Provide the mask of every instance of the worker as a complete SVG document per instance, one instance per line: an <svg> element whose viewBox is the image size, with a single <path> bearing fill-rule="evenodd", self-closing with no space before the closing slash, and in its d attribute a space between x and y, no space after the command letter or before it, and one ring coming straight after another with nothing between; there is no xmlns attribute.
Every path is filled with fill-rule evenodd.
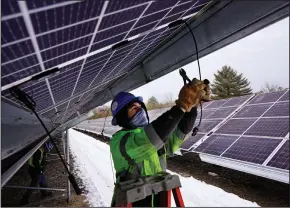
<svg viewBox="0 0 290 208"><path fill-rule="evenodd" d="M30 188L31 187L37 187L39 183L39 185L43 188L47 188L48 187L46 181L45 175L44 174L46 159L46 154L51 151L52 147L53 149L53 144L49 142L46 142L45 144L36 151L28 161L29 164L28 173L31 178ZM24 194L21 200L20 205L21 206L28 204L29 204L29 199L33 192L33 189L28 189ZM45 197L53 195L51 191L44 190L40 190L42 197Z"/></svg>
<svg viewBox="0 0 290 208"><path fill-rule="evenodd" d="M184 85L180 91L176 105L149 124L149 117L142 97L135 97L132 93L122 92L118 93L114 98L111 105L111 109L113 116L112 125L118 125L123 128L114 134L110 142L110 148L116 172L116 183L138 178L141 176L153 176L166 171L166 156L172 156L174 152L178 149L185 139L188 138L189 134L193 128L197 115L197 111L198 103L202 100L208 100L210 92L208 83L195 79L194 81ZM158 194L154 196L149 196L142 200L132 203L133 207L139 207L158 206ZM114 194L112 199L111 206L115 206Z"/></svg>

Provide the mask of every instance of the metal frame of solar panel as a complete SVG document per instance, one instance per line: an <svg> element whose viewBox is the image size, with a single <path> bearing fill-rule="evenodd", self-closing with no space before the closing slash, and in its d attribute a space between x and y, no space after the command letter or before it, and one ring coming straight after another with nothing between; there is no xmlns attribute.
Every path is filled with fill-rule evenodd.
<svg viewBox="0 0 290 208"><path fill-rule="evenodd" d="M283 91L258 94L229 118L224 123L214 130L212 134L206 137L191 148L190 151L198 153L203 160L216 164L257 175L286 183L289 183L289 90Z"/></svg>
<svg viewBox="0 0 290 208"><path fill-rule="evenodd" d="M255 95L247 95L245 96L237 97L225 99L215 100L207 103L203 103L202 112L202 121L198 131L197 135L193 136L190 135L190 137L184 141L180 148L184 151L189 151L193 145L200 141L203 141L205 136L224 122L239 108ZM200 106L198 109L198 116L196 120L195 124L196 126L199 121L199 119L201 115L200 112Z"/></svg>
<svg viewBox="0 0 290 208"><path fill-rule="evenodd" d="M2 5L2 47L2 69L1 73L2 87L53 67L60 67L60 73L37 83L30 83L23 86L23 90L34 97L37 112L49 118L53 116L55 112L59 112L55 122L62 123L77 116L75 112L84 104L93 97L96 92L101 91L109 84L108 80L113 80L121 76L133 64L141 57L151 51L175 30L167 27L168 23L180 18L188 19L207 4L210 0L194 1L183 1L169 0L165 2L157 1L128 1L120 3L114 3L114 1L95 0L77 1L40 1L17 1L3 0ZM119 49L112 51L110 46L129 38L129 44ZM1 95L15 104L21 104L5 89Z"/></svg>

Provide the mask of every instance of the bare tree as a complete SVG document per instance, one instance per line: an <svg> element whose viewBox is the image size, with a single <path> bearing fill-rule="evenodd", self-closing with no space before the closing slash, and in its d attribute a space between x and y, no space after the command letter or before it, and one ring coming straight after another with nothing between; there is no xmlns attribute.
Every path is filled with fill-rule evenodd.
<svg viewBox="0 0 290 208"><path fill-rule="evenodd" d="M173 102L173 96L172 92L167 92L169 93L166 93L164 97L165 97L165 102L171 102L169 103Z"/></svg>
<svg viewBox="0 0 290 208"><path fill-rule="evenodd" d="M169 92L165 94L164 99L164 103L162 103L162 107L171 107L175 105L174 98L173 99L173 94L170 92Z"/></svg>
<svg viewBox="0 0 290 208"><path fill-rule="evenodd" d="M277 85L275 84L270 84L267 82L266 82L264 87L261 88L261 91L265 93L266 92L273 92L285 90L285 88Z"/></svg>

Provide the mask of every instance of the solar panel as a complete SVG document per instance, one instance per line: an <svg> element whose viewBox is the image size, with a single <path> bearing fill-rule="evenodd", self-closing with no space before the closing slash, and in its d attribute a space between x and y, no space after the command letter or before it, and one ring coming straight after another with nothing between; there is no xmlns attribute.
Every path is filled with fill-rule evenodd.
<svg viewBox="0 0 290 208"><path fill-rule="evenodd" d="M273 167L281 169L289 170L289 140L286 140L286 141L283 145L272 158L267 164L267 166Z"/></svg>
<svg viewBox="0 0 290 208"><path fill-rule="evenodd" d="M243 137L243 136L237 140L224 154L221 155L224 157L228 157L234 159L260 164L262 164L268 157L278 145L281 141L281 139L260 138L258 137Z"/></svg>
<svg viewBox="0 0 290 208"><path fill-rule="evenodd" d="M249 104L253 104L268 103L277 101L285 92L286 91L278 91L280 92L268 93L262 93L257 95L254 99L249 102Z"/></svg>
<svg viewBox="0 0 290 208"><path fill-rule="evenodd" d="M158 46L175 29L168 29L166 24L183 17L193 15L207 4L209 0L195 1L183 1L169 0L165 2L153 1L127 1L123 2L117 1L96 1L92 0L80 1L17 1L3 0L2 5L2 33L1 37L2 45L2 53L1 76L2 86L12 83L21 79L67 62L79 57L93 52L95 55L83 58L76 63L60 68L60 74L48 79L40 89L42 93L36 96L37 111L41 114L50 116L53 108L57 112L58 106L66 104L63 121L73 117L69 111L72 107L70 100L80 95L76 110L84 111L86 102L99 89L95 89L102 83L106 83L102 87L109 85L106 81L129 70L140 58ZM132 38L129 45L117 51L111 51L111 46L127 38ZM15 102L7 92L2 92L2 96ZM28 87L35 88L39 83L28 83Z"/></svg>
<svg viewBox="0 0 290 208"><path fill-rule="evenodd" d="M209 102L203 103L202 108L203 108L202 113L202 121L200 126L199 127L199 133L203 135L203 136L197 135L193 137L188 138L186 142L181 148L185 150L189 150L191 146L192 146L202 137L207 134L211 132L211 130L215 128L217 126L226 118L231 114L243 103L249 99L252 95L245 95L247 96L235 97L226 99L216 100ZM198 124L200 116L201 116L200 110L200 106L198 109L198 115L195 124L196 125Z"/></svg>
<svg viewBox="0 0 290 208"><path fill-rule="evenodd" d="M198 134L194 136L191 136L183 142L183 144L179 147L182 149L186 150L190 149L192 145L193 145L198 141L204 136L206 135L201 133L200 133L196 133Z"/></svg>
<svg viewBox="0 0 290 208"><path fill-rule="evenodd" d="M213 134L208 138L196 148L191 151L198 152L200 152L210 154L219 156L220 155L238 138L238 136L234 136L226 135L228 136L223 135L219 135Z"/></svg>
<svg viewBox="0 0 290 208"><path fill-rule="evenodd" d="M265 167L265 162L267 162L276 149L280 147L281 143L289 133L289 91L279 91L270 93L258 94L243 106L224 123L214 130L213 134L206 138L195 147L191 151L218 156L222 158L228 158L249 163L251 163ZM268 163L268 166L283 169L289 168L289 165L284 165L285 161L290 160L285 157L287 150L289 153L289 146L285 145L289 143L289 140L283 145Z"/></svg>

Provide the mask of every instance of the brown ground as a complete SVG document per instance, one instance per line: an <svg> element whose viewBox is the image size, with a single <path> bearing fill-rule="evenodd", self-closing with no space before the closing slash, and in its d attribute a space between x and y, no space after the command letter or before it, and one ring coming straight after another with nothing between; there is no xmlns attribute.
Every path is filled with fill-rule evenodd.
<svg viewBox="0 0 290 208"><path fill-rule="evenodd" d="M220 188L227 192L232 193L237 195L241 198L254 202L263 207L289 207L289 185L260 177L229 169L218 166L205 163L199 160L196 155L178 156L168 159L168 169L173 170L181 175L186 176L191 176L198 180L202 181ZM217 176L213 176L209 174L209 172L217 174Z"/></svg>
<svg viewBox="0 0 290 208"><path fill-rule="evenodd" d="M52 197L42 199L40 191L34 191L30 199L30 203L26 206L37 207L72 207L70 206L79 207L87 207L88 205L85 201L85 196L83 195L77 196L74 192L73 188L71 186L71 199L70 203L66 203L66 192L55 191ZM60 160L54 160L59 157L55 155L48 155L47 160L52 160L47 162L45 174L49 187L65 189L67 185L67 178L65 174L65 170ZM1 191L1 207L19 207L20 200L24 192L24 189L4 188ZM28 166L26 163L10 180L6 185L15 186L29 186L30 182L30 178L27 172ZM62 143L58 140L58 147L63 155L63 148ZM77 177L78 184L81 186L81 181ZM55 153L55 150L50 153Z"/></svg>
<svg viewBox="0 0 290 208"><path fill-rule="evenodd" d="M244 199L255 202L261 206L270 207L289 207L289 185L270 180L236 171L202 162L195 154L188 154L183 156L178 156L168 159L168 169L187 177L191 176L197 179L220 188L230 193L235 194ZM35 191L30 200L30 206L37 207L87 207L88 205L84 195L76 196L72 187L71 188L71 203L66 203L66 192L54 192L53 197L44 200L42 199L39 191ZM45 172L49 186L56 188L66 188L67 182L67 178L64 172L63 166L60 160L55 160L48 162L47 167ZM19 206L19 203L24 190L20 189L3 188L1 195L1 205L4 206L15 207ZM14 185L25 186L29 185L30 180L27 171L27 165L24 165L14 176L8 183L7 185ZM101 138L91 133L86 133L108 144L108 139L101 137ZM62 144L59 142L58 146L62 153L63 154ZM82 181L78 178L76 178L79 185L82 187ZM49 156L48 159L52 159L57 158L57 156ZM217 176L212 176L208 174L210 172L217 174ZM72 166L72 169L74 173L74 167Z"/></svg>

